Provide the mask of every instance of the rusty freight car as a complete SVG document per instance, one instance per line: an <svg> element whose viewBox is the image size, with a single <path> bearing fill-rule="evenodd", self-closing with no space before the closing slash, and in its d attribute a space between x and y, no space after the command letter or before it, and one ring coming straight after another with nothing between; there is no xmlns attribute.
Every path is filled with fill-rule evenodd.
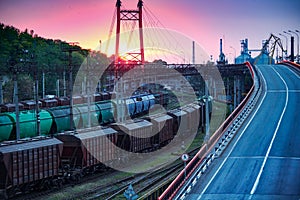
<svg viewBox="0 0 300 200"><path fill-rule="evenodd" d="M29 191L38 188L40 189L45 188L53 184L55 179L59 174L60 157L62 150L62 142L55 138L41 137L33 138L26 140L22 140L4 143L0 143L0 188L3 199L16 194L16 193Z"/></svg>
<svg viewBox="0 0 300 200"><path fill-rule="evenodd" d="M63 150L61 160L62 167L65 171L70 179L78 181L85 173L91 172L97 169L97 167L102 165L101 163L109 162L114 160L116 155L116 150L114 145L112 145L117 139L117 132L110 128L96 127L88 129L83 130L85 131L73 132L68 132L59 134L55 136L55 137L63 142Z"/></svg>

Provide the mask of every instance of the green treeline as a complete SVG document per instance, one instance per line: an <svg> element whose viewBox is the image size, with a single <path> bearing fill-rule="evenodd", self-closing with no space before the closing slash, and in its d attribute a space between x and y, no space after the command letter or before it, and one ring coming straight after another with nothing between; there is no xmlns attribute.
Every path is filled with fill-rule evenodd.
<svg viewBox="0 0 300 200"><path fill-rule="evenodd" d="M12 26L8 26L0 23L0 78L3 88L3 103L13 102L13 75L17 74L19 96L19 100L33 99L33 87L35 78L39 79L39 97L42 97L41 85L42 75L44 72L45 86L45 94L57 95L57 82L62 83L64 71L68 74L69 66L69 50L72 49L72 66L73 78L75 75L79 68L85 61L88 55L90 67L95 69L98 66L108 65L111 61L106 55L99 52L81 48L80 46L72 44L59 40L47 39L40 37L32 30L28 31L26 28L23 32ZM67 74L64 78L68 81L69 77ZM62 96L62 91L59 92Z"/></svg>

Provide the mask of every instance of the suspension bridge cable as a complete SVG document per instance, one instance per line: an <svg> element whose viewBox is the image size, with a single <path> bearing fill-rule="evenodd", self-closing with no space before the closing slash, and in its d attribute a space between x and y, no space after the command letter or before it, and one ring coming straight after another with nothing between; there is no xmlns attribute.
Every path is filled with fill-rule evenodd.
<svg viewBox="0 0 300 200"><path fill-rule="evenodd" d="M108 54L108 50L111 38L113 32L116 19L117 11L117 9L115 8L113 16L110 27L109 32L107 43L105 49L106 54Z"/></svg>

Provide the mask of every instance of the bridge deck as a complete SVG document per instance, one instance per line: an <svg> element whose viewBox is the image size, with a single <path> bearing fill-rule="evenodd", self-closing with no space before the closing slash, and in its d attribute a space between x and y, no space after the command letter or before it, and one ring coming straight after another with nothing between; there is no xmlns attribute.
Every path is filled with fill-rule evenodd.
<svg viewBox="0 0 300 200"><path fill-rule="evenodd" d="M300 116L298 112L300 105L300 77L284 65L267 65L258 67L264 78L266 85L262 98L252 116L247 120L221 157L215 160L206 172L198 181L189 194L187 194L185 199L290 199L300 199L300 152L299 148L300 140Z"/></svg>

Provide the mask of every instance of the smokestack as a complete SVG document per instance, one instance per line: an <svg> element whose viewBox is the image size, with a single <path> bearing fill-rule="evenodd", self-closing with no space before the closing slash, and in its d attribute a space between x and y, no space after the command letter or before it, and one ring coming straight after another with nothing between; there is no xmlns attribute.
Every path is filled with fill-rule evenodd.
<svg viewBox="0 0 300 200"><path fill-rule="evenodd" d="M220 39L220 56L223 52L222 51L222 39Z"/></svg>
<svg viewBox="0 0 300 200"><path fill-rule="evenodd" d="M295 37L291 36L291 61L294 62L294 38Z"/></svg>

